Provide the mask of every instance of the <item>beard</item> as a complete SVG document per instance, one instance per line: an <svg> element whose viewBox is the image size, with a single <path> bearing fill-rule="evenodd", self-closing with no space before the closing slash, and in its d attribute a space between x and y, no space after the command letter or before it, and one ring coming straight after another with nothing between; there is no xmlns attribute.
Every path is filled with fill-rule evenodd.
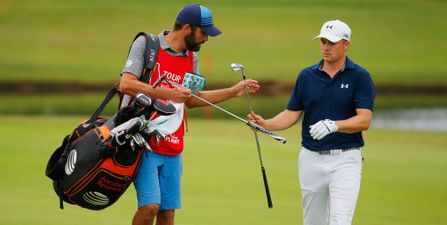
<svg viewBox="0 0 447 225"><path fill-rule="evenodd" d="M194 32L191 32L189 35L184 38L185 43L187 48L187 50L197 52L200 50L201 44L205 43L203 42L201 42L199 43L195 41L195 37Z"/></svg>

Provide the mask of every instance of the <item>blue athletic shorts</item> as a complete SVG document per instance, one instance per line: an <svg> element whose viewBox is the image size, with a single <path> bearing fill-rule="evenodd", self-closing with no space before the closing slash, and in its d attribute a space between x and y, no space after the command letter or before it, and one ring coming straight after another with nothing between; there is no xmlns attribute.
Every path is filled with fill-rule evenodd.
<svg viewBox="0 0 447 225"><path fill-rule="evenodd" d="M180 188L181 184L182 166L182 155L172 156L159 154L149 151L143 153L141 164L134 183L137 194L138 202L138 208L150 204L160 204L160 210L166 210L179 209L181 206L181 192Z"/></svg>

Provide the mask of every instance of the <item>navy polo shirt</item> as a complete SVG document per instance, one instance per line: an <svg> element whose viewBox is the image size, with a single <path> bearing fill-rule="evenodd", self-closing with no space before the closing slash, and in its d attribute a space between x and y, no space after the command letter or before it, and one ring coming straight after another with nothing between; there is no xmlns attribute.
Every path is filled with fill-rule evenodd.
<svg viewBox="0 0 447 225"><path fill-rule="evenodd" d="M346 56L346 62L344 68L341 70L332 78L325 72L320 69L323 63L323 60L316 64L306 68L301 71L297 78L296 83L288 104L287 109L294 111L304 111L304 117L302 123L302 144L305 148L316 151L335 149L342 149L355 148L364 146L364 141L361 132L351 134L336 132L328 135L320 140L315 140L311 137L309 126L314 124L321 120L327 119L334 120L344 120L356 115L356 109L360 108L373 110L375 94L375 90L374 85L368 71L357 65Z"/></svg>

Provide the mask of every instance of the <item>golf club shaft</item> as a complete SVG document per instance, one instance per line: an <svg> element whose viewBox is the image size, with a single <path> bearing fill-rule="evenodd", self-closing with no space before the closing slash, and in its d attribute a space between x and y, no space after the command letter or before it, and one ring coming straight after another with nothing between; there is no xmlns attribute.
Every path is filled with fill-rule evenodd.
<svg viewBox="0 0 447 225"><path fill-rule="evenodd" d="M263 163L261 152L261 147L259 141L258 135L256 130L253 130L254 135L257 147L258 155L260 163L262 173L264 184L266 194L268 205L269 208L273 208L273 204L272 202L268 184L267 176L265 170ZM252 105L251 100L249 93L248 87L249 86L245 85L246 94L249 106L249 108L250 112L254 112ZM246 79L245 74L243 68L242 71L242 76L245 83L246 81Z"/></svg>
<svg viewBox="0 0 447 225"><path fill-rule="evenodd" d="M207 104L216 108L220 110L237 119L247 124L248 122L249 121L245 120L242 118L222 108L202 98L196 95L191 93L192 96L202 101Z"/></svg>
<svg viewBox="0 0 447 225"><path fill-rule="evenodd" d="M263 128L236 115L212 103L200 97L195 94L191 93L191 97L192 96L205 103L215 108L220 110L225 113L243 122L250 127L265 134L266 135L282 143L286 143L286 139L275 134L266 129ZM178 87L178 85L167 80L165 80L168 84L174 87Z"/></svg>
<svg viewBox="0 0 447 225"><path fill-rule="evenodd" d="M250 112L254 112L252 105L251 100L249 93L248 87L249 86L245 85L246 94L249 105L249 108ZM242 76L245 83L246 81L246 79L244 70L242 68Z"/></svg>
<svg viewBox="0 0 447 225"><path fill-rule="evenodd" d="M260 162L260 164L262 168L264 167L261 152L261 148L260 146L258 137L257 132L256 130L253 130L257 146L258 154ZM249 93L248 87L249 86L245 85L246 94L249 106L249 108L250 112L254 112L252 105L251 100ZM245 74L243 68L242 71L242 76L245 83L246 81L246 79ZM265 175L265 172L263 172L263 175ZM268 186L265 187L267 188L266 191L268 188ZM266 176L263 177L266 178ZM265 182L263 183L268 183L266 182Z"/></svg>
<svg viewBox="0 0 447 225"><path fill-rule="evenodd" d="M191 93L191 97L192 96L207 104L216 108L233 117L247 124L249 123L248 121L220 107L200 97L195 94ZM165 80L168 84L174 87L178 87L179 86L167 80Z"/></svg>

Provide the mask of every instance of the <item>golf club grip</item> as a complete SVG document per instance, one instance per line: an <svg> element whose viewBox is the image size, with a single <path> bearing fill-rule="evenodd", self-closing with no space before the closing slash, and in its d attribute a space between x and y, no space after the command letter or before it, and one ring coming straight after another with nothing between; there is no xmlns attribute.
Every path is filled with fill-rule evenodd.
<svg viewBox="0 0 447 225"><path fill-rule="evenodd" d="M268 183L266 174L265 169L264 167L261 167L263 178L266 194L268 204L268 208L273 208L273 204L272 202L270 193Z"/></svg>

